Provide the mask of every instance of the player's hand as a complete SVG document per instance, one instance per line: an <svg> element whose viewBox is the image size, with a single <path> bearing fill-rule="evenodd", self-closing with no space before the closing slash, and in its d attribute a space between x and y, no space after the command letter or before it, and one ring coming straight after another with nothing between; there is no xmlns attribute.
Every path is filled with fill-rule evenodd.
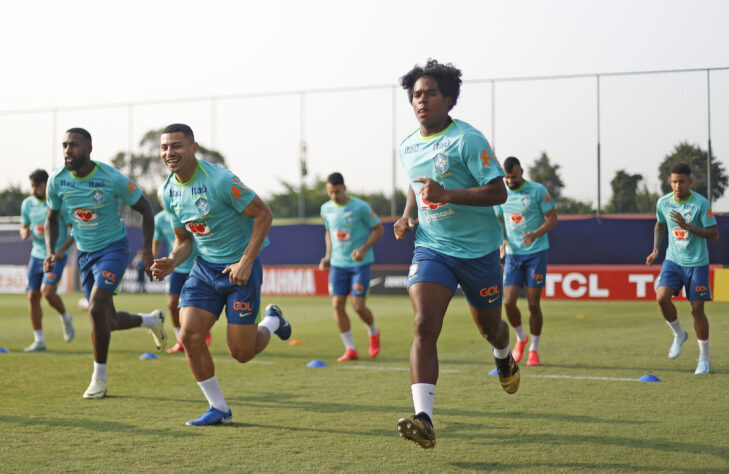
<svg viewBox="0 0 729 474"><path fill-rule="evenodd" d="M675 210L671 212L671 218L673 222L681 228L683 229L687 229L688 225L685 220L682 214Z"/></svg>
<svg viewBox="0 0 729 474"><path fill-rule="evenodd" d="M155 260L151 249L144 249L142 255L142 262L144 270L148 278L152 281L154 280L151 268Z"/></svg>
<svg viewBox="0 0 729 474"><path fill-rule="evenodd" d="M536 236L534 232L525 232L524 231L522 240L525 246L528 246L536 240Z"/></svg>
<svg viewBox="0 0 729 474"><path fill-rule="evenodd" d="M505 258L505 245L507 244L503 244L499 246L499 259L502 260Z"/></svg>
<svg viewBox="0 0 729 474"><path fill-rule="evenodd" d="M318 269L325 272L330 266L330 259L325 257L323 257L320 261Z"/></svg>
<svg viewBox="0 0 729 474"><path fill-rule="evenodd" d="M54 265L57 260L55 254L51 254L51 255L45 258L43 262L43 269L44 273L48 273L53 271Z"/></svg>
<svg viewBox="0 0 729 474"><path fill-rule="evenodd" d="M658 255L658 251L654 251L646 257L646 265L652 265L657 257Z"/></svg>
<svg viewBox="0 0 729 474"><path fill-rule="evenodd" d="M350 256L353 260L359 262L363 260L365 255L365 252L358 248L353 250Z"/></svg>
<svg viewBox="0 0 729 474"><path fill-rule="evenodd" d="M252 268L252 264L248 263L244 263L238 262L228 266L221 272L224 274L228 274L230 282L235 285L245 285L249 279Z"/></svg>
<svg viewBox="0 0 729 474"><path fill-rule="evenodd" d="M419 191L422 200L434 203L442 203L447 202L446 191L444 187L439 183L431 178L424 177L422 178L418 178L411 180L414 182L423 183L423 185Z"/></svg>
<svg viewBox="0 0 729 474"><path fill-rule="evenodd" d="M414 229L414 223L411 217L402 217L396 221L393 227L393 229L396 240L403 240L408 233Z"/></svg>
<svg viewBox="0 0 729 474"><path fill-rule="evenodd" d="M167 257L162 257L164 258L154 259L154 263L150 267L151 274L154 279L161 281L174 270L174 266L172 258Z"/></svg>

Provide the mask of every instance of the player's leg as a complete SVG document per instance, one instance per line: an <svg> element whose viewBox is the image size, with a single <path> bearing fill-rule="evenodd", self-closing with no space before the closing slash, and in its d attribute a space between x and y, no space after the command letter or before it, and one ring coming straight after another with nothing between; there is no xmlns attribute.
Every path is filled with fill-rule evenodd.
<svg viewBox="0 0 729 474"><path fill-rule="evenodd" d="M370 274L370 265L363 265L355 269L352 278L351 294L352 296L352 307L367 327L369 339L369 346L368 351L370 358L374 358L379 354L380 348L380 332L375 323L373 315L371 311L366 305L366 296L369 288Z"/></svg>
<svg viewBox="0 0 729 474"><path fill-rule="evenodd" d="M505 258L504 273L503 304L508 320L516 335L516 341L512 355L516 362L520 362L523 356L523 352L529 339L523 326L521 313L517 305L517 299L525 281L525 272L521 262L521 256L512 254L507 254Z"/></svg>
<svg viewBox="0 0 729 474"><path fill-rule="evenodd" d="M660 311L670 328L674 336L674 339L668 353L668 357L673 359L679 356L682 350L682 346L688 338L688 334L682 326L678 317L677 309L671 299L674 296L678 295L681 289L684 285L684 276L683 272L679 266L667 259L663 264L659 278L659 285L656 291L656 298Z"/></svg>
<svg viewBox="0 0 729 474"><path fill-rule="evenodd" d="M29 315L31 324L34 334L34 342L24 349L25 352L41 351L46 350L46 346L42 326L42 320L41 293L40 289L43 275L42 260L31 256L28 263L27 288Z"/></svg>
<svg viewBox="0 0 729 474"><path fill-rule="evenodd" d="M709 323L704 309L705 305L705 301L711 300L711 296L708 265L705 266L685 268L688 281L686 285L688 298L691 306L691 313L693 318L695 330L699 347L699 356L695 374L708 374L710 370L709 343Z"/></svg>
<svg viewBox="0 0 729 474"><path fill-rule="evenodd" d="M336 324L345 348L345 353L336 360L341 361L357 360L359 358L353 338L351 330L351 323L346 310L346 300L351 288L353 272L349 268L331 266L329 276L329 292L332 299L332 306Z"/></svg>
<svg viewBox="0 0 729 474"><path fill-rule="evenodd" d="M180 336L181 326L179 312L179 299L182 288L189 274L185 274L176 272L172 272L166 279L167 292L167 304L169 313L176 339L175 345L166 352L173 353L183 352L184 348L180 340Z"/></svg>
<svg viewBox="0 0 729 474"><path fill-rule="evenodd" d="M547 267L547 250L541 252L530 254L525 262L526 286L526 294L530 316L529 318L531 339L527 364L529 366L536 366L540 365L539 354L539 346L543 323L543 316L541 308L541 296L544 286Z"/></svg>
<svg viewBox="0 0 729 474"><path fill-rule="evenodd" d="M44 273L43 282L41 286L41 292L48 302L58 313L63 326L64 338L65 342L70 342L73 338L75 333L73 325L73 318L66 310L65 306L61 298L57 293L57 285L63 274L68 258L64 256L61 260L55 263L52 272Z"/></svg>

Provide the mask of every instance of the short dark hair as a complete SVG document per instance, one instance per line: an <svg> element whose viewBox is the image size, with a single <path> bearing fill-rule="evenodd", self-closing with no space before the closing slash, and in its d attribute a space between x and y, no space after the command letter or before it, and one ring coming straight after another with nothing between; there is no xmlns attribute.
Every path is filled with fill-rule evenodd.
<svg viewBox="0 0 729 474"><path fill-rule="evenodd" d="M48 173L43 169L37 169L31 173L29 177L32 182L36 184L42 183L46 183L48 180Z"/></svg>
<svg viewBox="0 0 729 474"><path fill-rule="evenodd" d="M344 179L341 173L337 172L334 172L327 177L327 183L328 183L334 186L340 185L344 185Z"/></svg>
<svg viewBox="0 0 729 474"><path fill-rule="evenodd" d="M185 124L177 123L166 126L162 132L162 134L183 133L183 136L189 139L194 142L195 141L194 134L190 126Z"/></svg>
<svg viewBox="0 0 729 474"><path fill-rule="evenodd" d="M688 164L682 163L676 163L671 167L670 172L672 174L683 174L689 176L691 176L691 170Z"/></svg>
<svg viewBox="0 0 729 474"><path fill-rule="evenodd" d="M515 166L517 166L521 167L520 161L515 157L511 156L504 161L503 167L506 172L509 173L512 171Z"/></svg>
<svg viewBox="0 0 729 474"><path fill-rule="evenodd" d="M410 71L400 78L400 84L407 92L410 103L413 97L413 89L416 81L423 76L429 76L434 78L438 84L438 88L444 97L449 97L453 100L450 109L455 106L460 93L460 87L462 83L460 70L450 63L444 64L440 64L437 60L429 58L424 67L417 65Z"/></svg>
<svg viewBox="0 0 729 474"><path fill-rule="evenodd" d="M86 130L82 128L78 127L74 127L67 130L66 133L72 133L80 135L86 139L91 145L92 142L92 138L90 133Z"/></svg>

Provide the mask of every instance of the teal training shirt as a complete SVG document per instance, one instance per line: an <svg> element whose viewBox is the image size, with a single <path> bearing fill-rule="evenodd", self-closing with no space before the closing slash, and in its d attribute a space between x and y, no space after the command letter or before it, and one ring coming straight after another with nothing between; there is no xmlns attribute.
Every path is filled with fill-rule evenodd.
<svg viewBox="0 0 729 474"><path fill-rule="evenodd" d="M232 172L203 160L197 160L197 167L191 179L185 183L179 183L174 174L170 175L163 186L163 206L168 211L173 228L183 227L193 235L199 254L203 259L211 263L226 264L238 262L246 249L251 236L254 220L241 213L252 202L257 194L249 188ZM267 236L262 246L263 249L270 243Z"/></svg>
<svg viewBox="0 0 729 474"><path fill-rule="evenodd" d="M167 244L169 253L173 248L175 237L174 231L167 211L163 209L155 215L154 224L155 222L154 239L160 241L164 240ZM194 260L197 255L197 250L193 240L193 250L188 259L174 269L174 272L185 274L189 274L194 264Z"/></svg>
<svg viewBox="0 0 729 474"><path fill-rule="evenodd" d="M29 196L22 201L21 208L21 222L30 227L33 236L31 256L40 259L45 259L46 255L45 233L44 226L48 210L47 200L40 200L34 196ZM58 239L54 250L57 250L68 238L68 220L64 214L60 212ZM64 254L67 255L70 251L70 246Z"/></svg>
<svg viewBox="0 0 729 474"><path fill-rule="evenodd" d="M686 200L679 202L675 201L674 193L670 193L660 198L657 203L657 219L659 223L666 223L668 232L668 245L666 253L666 260L670 260L680 266L691 267L708 265L709 261L707 241L703 238L679 227L671 218L671 211L678 211L687 223L695 227L706 228L718 224L712 214L708 200L692 190L690 195Z"/></svg>
<svg viewBox="0 0 729 474"><path fill-rule="evenodd" d="M507 254L526 255L543 251L549 249L549 243L547 234L536 239L529 246L525 246L522 239L525 232L535 232L545 221L544 214L554 208L554 204L545 187L539 183L525 180L518 190L512 190L507 186L508 197L504 204L494 207L496 214L504 219L504 226L506 233L506 239L508 244L505 249Z"/></svg>
<svg viewBox="0 0 729 474"><path fill-rule="evenodd" d="M469 124L459 120L454 120L447 128L432 136L422 138L418 129L402 141L399 152L400 159L406 171L417 200L419 224L416 234L415 246L423 246L447 255L465 258L479 258L497 249L502 242L501 227L492 206L476 206L427 202L422 199L419 193L422 183L411 182L414 178L430 177L448 189L458 189L482 186L504 176L504 172L484 136Z"/></svg>
<svg viewBox="0 0 729 474"><path fill-rule="evenodd" d="M62 167L55 170L49 179L47 187L49 207L62 213L72 222L73 234L78 250L85 252L96 252L123 238L127 235L124 223L120 216L121 201L130 206L136 205L142 195L142 191L128 178L114 168L106 164L92 161L95 165L90 174L82 178L75 177L71 172Z"/></svg>
<svg viewBox="0 0 729 474"><path fill-rule="evenodd" d="M366 202L354 196L349 196L349 201L341 206L330 200L321 206L320 211L326 230L330 234L331 247L330 265L340 267L350 267L371 264L374 260L373 248L369 248L366 252L363 260L359 262L352 260L351 255L352 251L363 245L369 237L372 229L380 223L380 219Z"/></svg>

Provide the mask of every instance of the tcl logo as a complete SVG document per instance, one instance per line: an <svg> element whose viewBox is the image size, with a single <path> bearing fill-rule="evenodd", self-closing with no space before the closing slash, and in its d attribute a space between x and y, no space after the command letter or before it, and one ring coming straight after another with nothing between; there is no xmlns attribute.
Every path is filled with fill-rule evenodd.
<svg viewBox="0 0 729 474"><path fill-rule="evenodd" d="M189 222L185 224L185 228L192 234L201 236L205 235L209 235L212 233L207 225L203 222Z"/></svg>

